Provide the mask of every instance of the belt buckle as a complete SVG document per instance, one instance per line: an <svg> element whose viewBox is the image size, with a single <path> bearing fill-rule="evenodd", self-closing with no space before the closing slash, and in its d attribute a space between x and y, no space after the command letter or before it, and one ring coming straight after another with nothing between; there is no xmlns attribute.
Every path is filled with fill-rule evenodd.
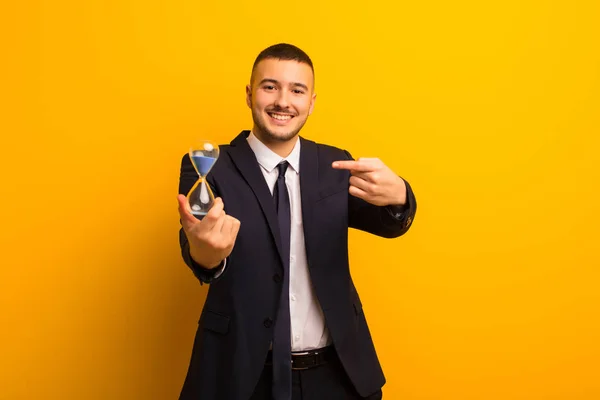
<svg viewBox="0 0 600 400"><path fill-rule="evenodd" d="M308 367L294 367L293 364L291 369L294 371L300 371L307 370L310 368Z"/></svg>
<svg viewBox="0 0 600 400"><path fill-rule="evenodd" d="M292 356L291 363L291 369L294 370L307 370L311 367L295 367L294 364L294 360Z"/></svg>
<svg viewBox="0 0 600 400"><path fill-rule="evenodd" d="M318 358L323 352L324 351L319 351L313 352L311 351L309 352L296 353L292 355L292 356L291 362L292 370L307 370L314 367L318 366ZM312 365L304 367L295 367L294 365L294 361L293 357L294 355L299 356L303 356L304 359L308 359L312 361Z"/></svg>

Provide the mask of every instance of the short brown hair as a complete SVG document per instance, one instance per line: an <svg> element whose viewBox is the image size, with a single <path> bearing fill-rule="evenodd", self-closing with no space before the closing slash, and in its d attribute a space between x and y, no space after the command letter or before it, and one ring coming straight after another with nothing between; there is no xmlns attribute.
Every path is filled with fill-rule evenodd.
<svg viewBox="0 0 600 400"><path fill-rule="evenodd" d="M259 62L265 59L292 60L309 65L314 75L314 69L313 64L309 56L301 49L293 45L285 43L280 43L271 46L261 51L254 62L252 69L252 74L256 66Z"/></svg>

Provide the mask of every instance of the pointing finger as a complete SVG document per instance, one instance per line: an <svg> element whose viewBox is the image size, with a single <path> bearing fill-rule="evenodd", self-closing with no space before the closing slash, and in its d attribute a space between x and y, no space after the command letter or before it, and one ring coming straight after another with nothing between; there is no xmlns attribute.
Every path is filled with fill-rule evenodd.
<svg viewBox="0 0 600 400"><path fill-rule="evenodd" d="M352 171L367 172L374 170L372 166L368 159L360 159L356 161L350 160L337 161L333 162L332 167L335 169L343 169Z"/></svg>

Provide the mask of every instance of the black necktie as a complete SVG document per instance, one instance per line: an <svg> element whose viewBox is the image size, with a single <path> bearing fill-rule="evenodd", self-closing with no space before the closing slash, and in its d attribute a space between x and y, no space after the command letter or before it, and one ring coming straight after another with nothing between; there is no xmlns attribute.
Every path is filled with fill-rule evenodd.
<svg viewBox="0 0 600 400"><path fill-rule="evenodd" d="M291 334L289 304L289 275L291 212L288 192L285 181L285 173L289 164L286 160L278 165L279 174L274 189L273 196L276 207L281 238L282 256L284 263L282 289L275 323L272 354L273 354L273 400L291 400Z"/></svg>

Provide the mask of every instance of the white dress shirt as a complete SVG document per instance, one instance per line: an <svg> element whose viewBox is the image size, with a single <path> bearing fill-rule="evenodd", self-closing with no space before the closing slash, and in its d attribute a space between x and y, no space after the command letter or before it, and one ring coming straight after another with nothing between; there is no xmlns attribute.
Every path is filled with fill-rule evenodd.
<svg viewBox="0 0 600 400"><path fill-rule="evenodd" d="M299 173L300 173L300 152L301 143L298 137L294 148L287 158L280 157L250 133L247 140L257 159L264 177L272 194L278 177L278 169L275 167L285 159L289 164L285 176L290 202L291 219L290 246L290 286L289 291L290 299L291 337L292 351L299 352L323 347L330 344L329 334L321 308L311 283L306 254L302 216L302 210Z"/></svg>

